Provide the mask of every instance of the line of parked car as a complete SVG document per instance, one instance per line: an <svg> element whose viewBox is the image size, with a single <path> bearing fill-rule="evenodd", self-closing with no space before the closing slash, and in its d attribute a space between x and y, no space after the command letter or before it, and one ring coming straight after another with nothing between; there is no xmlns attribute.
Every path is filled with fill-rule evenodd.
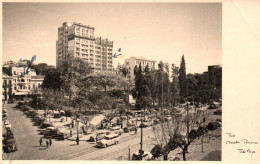
<svg viewBox="0 0 260 164"><path fill-rule="evenodd" d="M34 122L34 125L39 126L43 130L40 130L40 135L41 133L44 137L45 138L51 138L59 140L63 140L68 137L68 135L64 133L60 132L60 130L56 127L54 127L52 123L48 121L47 122L46 113L42 114L41 114L36 110L35 110L29 106L22 103L19 103L17 107L22 110L27 117L32 119L31 120ZM50 114L49 112L48 114Z"/></svg>
<svg viewBox="0 0 260 164"><path fill-rule="evenodd" d="M9 153L10 152L17 151L18 149L18 147L15 142L17 141L14 139L14 135L11 129L11 125L7 119L7 114L6 109L4 105L2 105L2 114L3 112L2 119L3 120L5 127L6 133L2 135L3 139L2 141L3 145L3 152Z"/></svg>

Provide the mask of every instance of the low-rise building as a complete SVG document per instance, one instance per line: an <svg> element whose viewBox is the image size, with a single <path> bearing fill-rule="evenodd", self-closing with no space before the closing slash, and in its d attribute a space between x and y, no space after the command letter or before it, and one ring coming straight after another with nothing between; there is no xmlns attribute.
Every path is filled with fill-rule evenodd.
<svg viewBox="0 0 260 164"><path fill-rule="evenodd" d="M125 59L125 62L123 66L129 69L129 78L131 83L134 83L134 78L135 78L134 74L134 70L135 66L139 66L141 63L141 66L143 71L148 64L148 66L150 71L155 69L155 62L157 61L149 60L148 60L142 57L139 58L135 57L131 57L127 59Z"/></svg>
<svg viewBox="0 0 260 164"><path fill-rule="evenodd" d="M10 68L5 67L4 69L3 67L3 74L2 78L3 82L3 93L2 91L3 96L3 100L8 100L11 98L17 98L26 96L33 93L35 90L39 90L44 79L44 76L42 75L37 75L34 69L29 69L28 75L24 73L27 68L23 67L8 67Z"/></svg>

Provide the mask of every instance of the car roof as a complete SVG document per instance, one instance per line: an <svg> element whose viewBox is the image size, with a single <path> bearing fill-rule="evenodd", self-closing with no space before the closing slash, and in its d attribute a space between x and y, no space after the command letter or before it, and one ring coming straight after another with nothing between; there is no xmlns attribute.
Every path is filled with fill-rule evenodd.
<svg viewBox="0 0 260 164"><path fill-rule="evenodd" d="M45 129L50 129L54 130L55 129L59 129L55 127L48 127Z"/></svg>
<svg viewBox="0 0 260 164"><path fill-rule="evenodd" d="M112 137L117 136L118 136L118 134L112 133L108 135L105 136L110 138Z"/></svg>

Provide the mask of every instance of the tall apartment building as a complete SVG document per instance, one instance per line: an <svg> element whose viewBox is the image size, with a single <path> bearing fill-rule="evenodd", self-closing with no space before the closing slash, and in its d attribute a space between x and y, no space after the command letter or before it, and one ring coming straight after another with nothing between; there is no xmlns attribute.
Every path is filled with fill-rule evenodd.
<svg viewBox="0 0 260 164"><path fill-rule="evenodd" d="M113 71L113 65L112 67L113 62L112 58L113 50L113 41L109 41L108 38L104 39L100 37L94 37L94 33L95 29L94 27L84 25L79 23L75 23L71 24L67 22L64 22L61 27L58 28L58 41L56 41L56 66L59 67L64 59L68 58L69 56L78 57L87 61L94 70L95 71Z"/></svg>
<svg viewBox="0 0 260 164"><path fill-rule="evenodd" d="M129 59L125 59L125 63L124 66L128 68L130 71L130 82L133 83L134 83L134 78L135 78L134 74L134 70L135 66L139 66L140 63L143 71L148 64L150 70L154 70L155 68L155 63L156 61L151 60L147 60L147 59L140 57L141 58L131 57Z"/></svg>

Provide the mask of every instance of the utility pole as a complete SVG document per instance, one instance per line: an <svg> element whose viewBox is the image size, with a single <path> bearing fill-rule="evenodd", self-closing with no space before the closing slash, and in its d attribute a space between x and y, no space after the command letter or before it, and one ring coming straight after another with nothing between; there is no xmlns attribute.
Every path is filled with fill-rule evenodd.
<svg viewBox="0 0 260 164"><path fill-rule="evenodd" d="M187 138L189 144L189 113L188 102L187 104L187 135L188 137Z"/></svg>
<svg viewBox="0 0 260 164"><path fill-rule="evenodd" d="M144 153L143 148L143 128L144 124L143 126L143 120L145 116L145 110L144 108L143 117L141 120L141 150L140 148L139 153L142 161L143 153ZM146 108L146 107L145 106L145 108Z"/></svg>
<svg viewBox="0 0 260 164"><path fill-rule="evenodd" d="M163 79L162 81L162 109L164 104L163 101Z"/></svg>
<svg viewBox="0 0 260 164"><path fill-rule="evenodd" d="M203 134L201 139L202 145L202 153L203 151Z"/></svg>
<svg viewBox="0 0 260 164"><path fill-rule="evenodd" d="M128 147L129 151L129 155L128 158L130 162L130 143Z"/></svg>

